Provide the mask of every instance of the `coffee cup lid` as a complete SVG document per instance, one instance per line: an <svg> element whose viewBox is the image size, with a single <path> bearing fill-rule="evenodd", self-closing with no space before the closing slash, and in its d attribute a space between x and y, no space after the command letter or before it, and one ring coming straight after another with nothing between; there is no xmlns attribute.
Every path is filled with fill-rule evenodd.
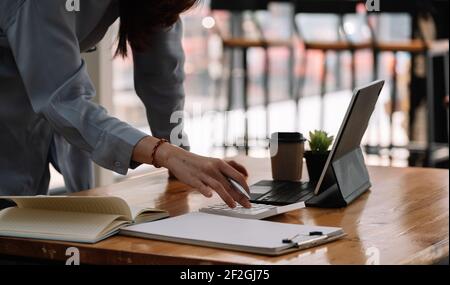
<svg viewBox="0 0 450 285"><path fill-rule="evenodd" d="M302 133L294 132L278 132L272 134L271 140L277 140L278 142L287 143L294 143L305 142L306 140Z"/></svg>

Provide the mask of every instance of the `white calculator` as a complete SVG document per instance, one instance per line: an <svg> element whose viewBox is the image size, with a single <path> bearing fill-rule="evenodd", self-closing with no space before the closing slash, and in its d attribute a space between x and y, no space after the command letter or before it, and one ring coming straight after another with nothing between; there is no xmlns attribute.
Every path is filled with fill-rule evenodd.
<svg viewBox="0 0 450 285"><path fill-rule="evenodd" d="M305 207L305 202L300 202L298 203L292 204L284 206L279 206L260 204L251 204L252 208L248 209L243 207L239 205L234 209L229 208L229 206L223 203L214 205L200 209L199 211L205 213L221 215L232 217L248 219L262 219L274 216L288 212L300 209Z"/></svg>

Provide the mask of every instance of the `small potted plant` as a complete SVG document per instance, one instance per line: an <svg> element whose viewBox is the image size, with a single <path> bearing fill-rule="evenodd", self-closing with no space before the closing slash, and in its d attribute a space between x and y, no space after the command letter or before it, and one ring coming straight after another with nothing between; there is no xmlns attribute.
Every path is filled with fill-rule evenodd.
<svg viewBox="0 0 450 285"><path fill-rule="evenodd" d="M325 166L328 156L330 152L329 150L332 143L333 143L334 137L329 135L327 132L318 130L309 133L309 141L310 151L305 152L305 157L308 171L310 179L310 181L317 183Z"/></svg>

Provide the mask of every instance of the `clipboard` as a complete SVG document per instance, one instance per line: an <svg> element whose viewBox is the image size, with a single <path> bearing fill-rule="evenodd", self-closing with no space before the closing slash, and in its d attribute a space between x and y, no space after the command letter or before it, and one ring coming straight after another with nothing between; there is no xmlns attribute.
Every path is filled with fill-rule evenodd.
<svg viewBox="0 0 450 285"><path fill-rule="evenodd" d="M149 223L130 226L122 229L120 234L130 236L186 244L225 249L253 253L270 256L277 256L296 251L317 246L337 240L346 235L341 228L312 226L280 223L260 220L252 220L194 212L185 215Z"/></svg>

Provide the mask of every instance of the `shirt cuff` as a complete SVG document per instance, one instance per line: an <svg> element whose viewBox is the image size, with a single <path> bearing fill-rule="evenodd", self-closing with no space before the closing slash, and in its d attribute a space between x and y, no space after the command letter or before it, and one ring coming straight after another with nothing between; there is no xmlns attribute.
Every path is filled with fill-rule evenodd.
<svg viewBox="0 0 450 285"><path fill-rule="evenodd" d="M101 166L122 175L126 175L129 169L133 169L142 164L132 161L133 152L135 147L140 141L149 135L129 126L127 126L118 129L114 132L105 132L99 140L95 149L92 154L94 160Z"/></svg>

